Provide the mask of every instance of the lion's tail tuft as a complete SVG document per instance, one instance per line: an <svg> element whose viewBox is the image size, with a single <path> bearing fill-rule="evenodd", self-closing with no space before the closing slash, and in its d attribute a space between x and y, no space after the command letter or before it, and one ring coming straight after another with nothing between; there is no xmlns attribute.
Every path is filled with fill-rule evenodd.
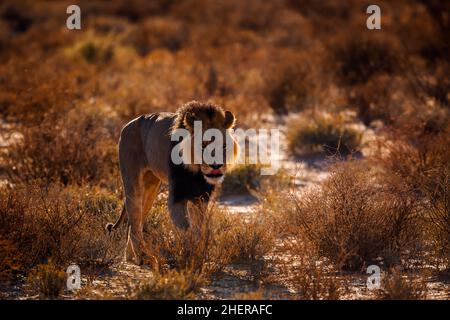
<svg viewBox="0 0 450 320"><path fill-rule="evenodd" d="M111 233L112 232L114 228L114 224L112 223L107 223L105 227L105 230L109 233Z"/></svg>
<svg viewBox="0 0 450 320"><path fill-rule="evenodd" d="M107 223L105 227L106 231L109 233L116 229L122 224L125 219L126 215L126 207L125 204L122 210L121 214L118 220L114 223Z"/></svg>

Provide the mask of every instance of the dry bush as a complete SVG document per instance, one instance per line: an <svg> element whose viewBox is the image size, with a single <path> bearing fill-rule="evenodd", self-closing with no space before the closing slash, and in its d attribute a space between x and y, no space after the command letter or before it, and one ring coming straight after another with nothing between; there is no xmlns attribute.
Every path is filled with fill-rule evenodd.
<svg viewBox="0 0 450 320"><path fill-rule="evenodd" d="M81 58L86 62L97 65L103 65L109 63L114 58L115 52L115 47L112 39L96 37L92 35L86 39L77 43L72 47L67 50L69 56L76 59L78 55Z"/></svg>
<svg viewBox="0 0 450 320"><path fill-rule="evenodd" d="M435 104L439 105L446 108L450 108L450 75L449 77L450 69L450 62L442 62L434 68L422 69L415 67L412 68L407 75L410 83L411 91L413 95L417 97L424 103L430 103L430 101Z"/></svg>
<svg viewBox="0 0 450 320"><path fill-rule="evenodd" d="M449 147L450 143L449 135L450 131L450 126L447 126L435 133L429 133L423 128L408 127L397 130L386 131L386 135L387 141L381 141L379 147L379 154L374 160L389 174L391 174L403 180L413 190L421 195L432 192L447 179L446 176L449 169L448 159L450 155Z"/></svg>
<svg viewBox="0 0 450 320"><path fill-rule="evenodd" d="M107 268L115 261L120 252L118 245L113 243L103 228L106 223L118 209L118 201L116 197L86 188L73 187L62 189L60 185L53 184L46 189L30 186L17 186L12 190L2 190L0 202L0 236L15 246L20 258L21 273L51 257L54 263L60 265L67 265L71 263L76 263L86 270L94 270L98 268Z"/></svg>
<svg viewBox="0 0 450 320"><path fill-rule="evenodd" d="M256 187L247 188L251 195L261 202L261 206L245 215L222 212L218 220L225 225L229 225L230 231L228 237L224 240L229 243L231 241L228 245L232 250L233 262L257 262L264 258L272 248L279 234L283 232L285 222L279 212L284 212L288 206L285 201L285 195L283 192L290 186L290 178L286 172L281 169L274 175L262 176L260 172L261 166L245 165L240 170L238 166L238 176L234 177L233 171L231 172L232 178L231 182L235 182L234 190L242 190L240 194L245 190L242 187L250 184L250 179L255 180L253 183ZM242 181L240 186L236 181ZM247 172L251 173L249 176Z"/></svg>
<svg viewBox="0 0 450 320"><path fill-rule="evenodd" d="M283 243L283 248L280 250L281 256L276 262L276 266L281 272L280 276L295 292L294 298L304 300L339 300L346 292L347 288L347 284L343 277L339 277L337 270L319 255L317 248L308 240L301 236L285 239Z"/></svg>
<svg viewBox="0 0 450 320"><path fill-rule="evenodd" d="M392 175L403 181L414 196L420 200L421 214L427 223L428 239L434 244L429 247L434 253L435 258L442 259L443 265L449 266L450 238L450 218L449 190L450 180L450 168L448 160L450 156L450 126L440 133L423 135L422 132L417 133L413 129L400 135L398 130L389 135L391 141L381 144L384 151L375 160L377 164L381 166L387 175Z"/></svg>
<svg viewBox="0 0 450 320"><path fill-rule="evenodd" d="M361 133L349 125L345 115L341 113L337 114L333 114L318 112L311 113L307 112L292 120L288 125L287 139L289 146L289 151L294 155L302 155L317 152L326 152L332 154L339 154L346 155L355 151L359 146L361 139Z"/></svg>
<svg viewBox="0 0 450 320"><path fill-rule="evenodd" d="M15 57L11 58L8 62L0 66L0 73L2 76L0 79L0 113L7 119L11 121L18 121L25 126L39 126L43 121L49 112L63 112L72 107L86 93L92 90L88 80L92 75L92 71L84 66L79 64L75 69L71 62L59 56L52 56L47 58L43 64L43 58L39 56L31 56L23 59Z"/></svg>
<svg viewBox="0 0 450 320"><path fill-rule="evenodd" d="M399 132L411 142L416 143L416 139L421 139L429 135L432 136L440 133L446 130L450 117L450 110L441 106L432 99L425 103L424 103L410 95L400 95L396 93L397 98L397 102L392 104L389 111L390 117L389 117L391 126L387 128ZM405 103L403 104L398 102L398 96L404 97Z"/></svg>
<svg viewBox="0 0 450 320"><path fill-rule="evenodd" d="M293 63L278 64L270 70L268 70L268 75L266 81L266 86L264 92L267 102L276 114L286 114L289 112L298 111L304 109L309 95L313 89L314 82L311 78L311 70L309 70L307 65L296 63L293 57L291 57Z"/></svg>
<svg viewBox="0 0 450 320"><path fill-rule="evenodd" d="M151 2L143 0L134 0L130 1L118 1L110 4L104 8L111 14L128 19L131 22L136 22L146 18L146 17L160 14L165 14L170 8L173 2L169 0L156 0ZM92 10L95 10L96 8L95 4L92 5ZM86 5L90 5L87 2Z"/></svg>
<svg viewBox="0 0 450 320"><path fill-rule="evenodd" d="M160 265L167 265L171 267L175 267L179 270L206 277L210 275L214 272L220 270L230 261L232 248L225 249L228 243L224 239L229 238L230 229L228 223L220 219L216 209L210 209L204 210L192 206L191 211L191 226L188 230L184 231L177 229L173 224L166 210L166 197L160 197L149 214L144 225L144 232L145 238L151 248L153 247Z"/></svg>
<svg viewBox="0 0 450 320"><path fill-rule="evenodd" d="M233 296L232 299L237 300L264 300L265 298L265 296L263 290L259 289L257 290L248 292L238 293Z"/></svg>
<svg viewBox="0 0 450 320"><path fill-rule="evenodd" d="M257 263L273 246L275 236L270 218L256 215L247 219L239 215L233 215L215 206L205 211L194 208L191 217L191 228L186 231L180 231L172 223L165 207L165 197L161 197L147 217L144 227L145 238L150 247L153 247L161 266L174 267L178 270L203 279L208 280L213 274L223 270L228 264L241 262L250 263Z"/></svg>
<svg viewBox="0 0 450 320"><path fill-rule="evenodd" d="M434 23L437 28L437 42L440 48L436 51L438 51L435 55L440 58L448 59L449 47L447 41L445 40L450 30L450 24L448 18L446 14L450 8L450 6L447 2L443 2L434 0L428 1L421 0L420 3L425 6L428 13L432 19Z"/></svg>
<svg viewBox="0 0 450 320"><path fill-rule="evenodd" d="M107 115L94 111L91 107L84 110L76 109L55 118L49 117L39 127L21 128L22 138L9 148L4 160L9 177L12 181L30 184L37 183L47 184L53 182L61 183L65 185L70 184L96 183L105 185L113 189L117 184L118 172L116 142L114 138L116 131L115 123Z"/></svg>
<svg viewBox="0 0 450 320"><path fill-rule="evenodd" d="M256 261L262 259L272 248L275 241L275 231L273 225L272 217L256 213L256 212L245 221L242 217L233 217L234 228L230 232L232 242L229 245L233 248L232 261L238 262L245 261Z"/></svg>
<svg viewBox="0 0 450 320"><path fill-rule="evenodd" d="M67 275L65 271L61 267L57 265L50 259L46 264L39 264L29 273L27 277L27 281L29 285L33 291L38 293L41 298L54 299L58 297L64 289L66 285Z"/></svg>
<svg viewBox="0 0 450 320"><path fill-rule="evenodd" d="M147 19L136 26L124 40L124 44L132 46L140 56L146 56L151 51L157 49L166 49L170 51L175 52L179 50L184 46L188 39L188 30L182 22L172 18L154 18L150 19Z"/></svg>
<svg viewBox="0 0 450 320"><path fill-rule="evenodd" d="M124 28L118 32L102 32L93 31L99 28L103 28L94 26L85 33L81 35L69 45L65 46L60 55L61 59L65 59L71 65L76 64L80 69L84 69L96 71L96 76L101 75L102 71L115 70L129 67L136 59L137 55L132 46L125 42L123 39L128 37L128 28ZM95 94L98 93L98 78L93 77L91 82L86 87ZM86 95L88 99L91 97ZM103 27L108 29L108 26Z"/></svg>
<svg viewBox="0 0 450 320"><path fill-rule="evenodd" d="M419 300L426 299L427 293L427 288L426 284L423 280L419 279L415 279L409 275L403 275L399 270L393 270L392 272L384 277L382 281L382 288L375 292L375 298L381 300Z"/></svg>
<svg viewBox="0 0 450 320"><path fill-rule="evenodd" d="M448 269L450 266L450 192L449 188L450 184L450 174L448 170L442 174L441 178L435 190L429 192L427 196L430 200L427 212L427 218L431 225L431 234L434 244L432 247L434 248L435 257L442 261L444 266Z"/></svg>
<svg viewBox="0 0 450 320"><path fill-rule="evenodd" d="M356 110L361 121L367 125L376 120L381 120L388 124L392 122L392 111L390 107L392 91L392 79L386 75L377 75L379 76L374 76L370 79L366 83L354 86L353 90L349 94L349 105Z"/></svg>
<svg viewBox="0 0 450 320"><path fill-rule="evenodd" d="M380 258L388 265L401 263L402 256L412 251L420 240L416 198L400 181L383 177L370 170L365 161L351 161L347 163L340 163L332 168L330 177L317 187L300 197L295 198L296 210L291 218L315 245L319 248L321 255L328 258L340 268L358 270Z"/></svg>
<svg viewBox="0 0 450 320"><path fill-rule="evenodd" d="M430 98L431 93L424 93L425 90L414 84L418 79L407 75L409 71L405 71L403 76L394 76L383 73L374 75L366 82L352 86L347 92L347 103L350 108L356 111L362 122L369 126L374 120L380 120L386 125L401 128L406 126L419 128L421 127L425 130L436 132L445 127L448 120L448 111L439 104L434 98Z"/></svg>
<svg viewBox="0 0 450 320"><path fill-rule="evenodd" d="M265 178L260 174L261 166L256 164L246 164L244 165L239 165L234 168L226 174L222 187L221 191L225 194L238 194L249 193L253 190L258 190L261 186L261 180Z"/></svg>
<svg viewBox="0 0 450 320"><path fill-rule="evenodd" d="M185 232L175 229L174 248L176 250L176 264L179 268L188 270L192 273L202 274L207 276L219 270L225 266L229 258L228 254L223 253L225 243L221 241L217 241L218 230L215 229L214 222L215 212L211 209L206 209L192 208L190 219L191 223L189 230Z"/></svg>
<svg viewBox="0 0 450 320"><path fill-rule="evenodd" d="M399 53L396 51L395 46L392 42L373 38L364 38L351 36L350 38L336 40L336 43L330 48L333 56L331 59L336 62L336 72L338 77L344 84L353 85L367 82L373 75L381 73L391 74L395 72L398 66Z"/></svg>
<svg viewBox="0 0 450 320"><path fill-rule="evenodd" d="M14 32L21 33L26 32L32 25L34 21L33 16L25 9L24 5L15 5L11 2L12 3L6 3L6 5L2 6L0 15L2 19L6 21L10 30Z"/></svg>
<svg viewBox="0 0 450 320"><path fill-rule="evenodd" d="M183 270L179 271L175 270L170 270L163 273L155 272L152 279L140 287L134 297L135 299L142 300L180 300L193 299L196 297L196 293L203 282L199 275Z"/></svg>
<svg viewBox="0 0 450 320"><path fill-rule="evenodd" d="M14 280L14 279L24 268L22 264L21 254L19 250L17 249L16 245L9 240L3 239L0 236L0 280L5 282L10 280Z"/></svg>

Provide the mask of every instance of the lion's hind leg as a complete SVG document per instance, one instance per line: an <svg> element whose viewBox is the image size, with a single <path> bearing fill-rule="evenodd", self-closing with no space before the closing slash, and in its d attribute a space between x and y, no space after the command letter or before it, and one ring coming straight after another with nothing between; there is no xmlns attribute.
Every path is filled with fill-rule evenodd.
<svg viewBox="0 0 450 320"><path fill-rule="evenodd" d="M146 216L149 212L152 206L160 188L161 182L151 171L147 171L144 175L143 180L144 187L143 204L143 210L142 215L143 213L143 218L144 220Z"/></svg>
<svg viewBox="0 0 450 320"><path fill-rule="evenodd" d="M143 176L143 185L142 208L142 221L144 224L146 216L149 212L152 206L160 188L161 182L151 171L146 171ZM158 260L155 255L153 250L152 250L145 244L143 262L144 264L148 264L158 267Z"/></svg>

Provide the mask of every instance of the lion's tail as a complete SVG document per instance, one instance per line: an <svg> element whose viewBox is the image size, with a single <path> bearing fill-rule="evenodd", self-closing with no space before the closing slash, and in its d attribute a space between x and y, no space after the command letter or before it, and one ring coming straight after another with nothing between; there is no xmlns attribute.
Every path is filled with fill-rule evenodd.
<svg viewBox="0 0 450 320"><path fill-rule="evenodd" d="M107 232L111 233L111 232L119 227L123 222L126 216L126 206L124 205L120 216L117 221L113 224L114 223L107 223L105 227L107 231Z"/></svg>

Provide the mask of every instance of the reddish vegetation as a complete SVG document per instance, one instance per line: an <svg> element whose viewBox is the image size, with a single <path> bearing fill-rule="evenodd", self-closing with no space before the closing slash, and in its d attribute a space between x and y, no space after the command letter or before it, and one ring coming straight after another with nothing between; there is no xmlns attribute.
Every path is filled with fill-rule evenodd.
<svg viewBox="0 0 450 320"><path fill-rule="evenodd" d="M189 100L212 100L236 113L239 127L259 127L269 125L288 126L286 141L291 162L314 153L336 156L328 178L308 190L292 185L284 173L267 179L259 176L255 167L240 167L225 181L224 192L249 192L258 198L257 212L244 217L215 208L201 214L192 231L182 234L171 225L164 204L164 192L146 220L146 237L163 263L152 281L138 289L131 297L165 299L202 297L198 290L236 265L246 264L254 291L236 297L279 297L270 288L274 284L295 290L280 296L303 299L335 299L348 297L351 280L362 275L369 264L379 264L388 274L382 290L370 297L385 299L421 299L429 296L424 275L440 276L448 287L450 247L450 125L450 81L448 1L378 1L382 9L382 30L366 30L366 3L358 0L344 1L280 0L273 1L145 0L104 2L78 1L82 11L82 31L72 31L65 29L66 1L3 1L0 5L0 266L1 291L7 298L11 285L23 285L21 292L54 298L64 293L61 271L73 262L82 266L90 284L122 259L126 230L112 239L103 232L104 222L113 220L120 212L122 193L118 168L116 145L121 126L138 114L174 110ZM375 138L369 141L363 139L363 134L370 131Z"/></svg>

